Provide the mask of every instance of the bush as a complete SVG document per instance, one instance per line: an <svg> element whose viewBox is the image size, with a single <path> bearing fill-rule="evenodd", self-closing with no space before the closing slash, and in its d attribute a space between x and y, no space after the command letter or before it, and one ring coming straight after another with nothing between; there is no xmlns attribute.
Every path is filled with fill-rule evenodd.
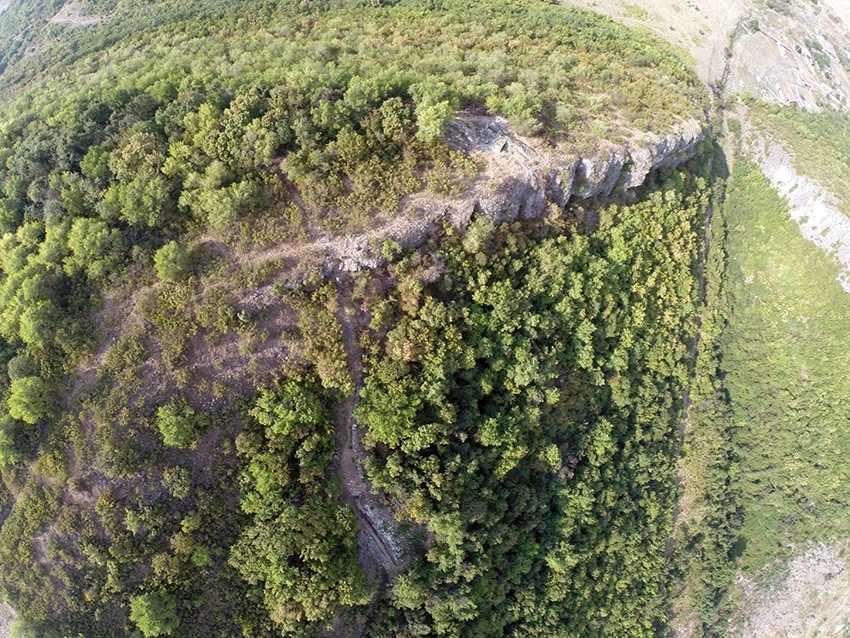
<svg viewBox="0 0 850 638"><path fill-rule="evenodd" d="M173 447L193 447L197 433L194 421L194 411L186 406L180 407L173 402L159 407L157 411L157 425L166 446Z"/></svg>
<svg viewBox="0 0 850 638"><path fill-rule="evenodd" d="M72 223L68 236L68 245L73 255L65 259L64 265L65 271L69 274L73 274L79 270L84 270L94 280L101 280L114 270L121 260L124 250L124 245L120 231L110 227L103 221L96 219L78 218Z"/></svg>
<svg viewBox="0 0 850 638"><path fill-rule="evenodd" d="M38 375L38 368L35 362L27 354L16 356L10 359L7 365L7 373L11 381L25 377L34 376Z"/></svg>
<svg viewBox="0 0 850 638"><path fill-rule="evenodd" d="M8 415L3 415L0 419L0 466L12 465L16 463L21 459L21 454L17 442L20 435L19 430L21 427L20 423Z"/></svg>
<svg viewBox="0 0 850 638"><path fill-rule="evenodd" d="M36 638L37 632L33 624L26 621L20 618L16 618L9 627L9 634L10 638Z"/></svg>
<svg viewBox="0 0 850 638"><path fill-rule="evenodd" d="M188 263L188 254L186 250L180 246L177 242L172 240L163 246L155 253L154 260L154 265L159 279L163 281L177 281L184 275L186 267Z"/></svg>
<svg viewBox="0 0 850 638"><path fill-rule="evenodd" d="M191 475L190 471L183 467L167 468L163 474L163 485L174 498L183 498L189 495L192 486Z"/></svg>
<svg viewBox="0 0 850 638"><path fill-rule="evenodd" d="M47 381L37 376L29 376L12 380L11 391L8 401L9 414L13 417L31 424L37 423L40 419L53 416L54 410L54 400L51 388Z"/></svg>
<svg viewBox="0 0 850 638"><path fill-rule="evenodd" d="M170 635L179 625L179 618L177 614L177 601L174 596L164 591L160 591L134 597L131 601L131 609L130 618L137 626L146 638L150 638L165 635Z"/></svg>
<svg viewBox="0 0 850 638"><path fill-rule="evenodd" d="M422 141L428 143L442 136L446 125L448 124L452 117L452 109L448 102L443 101L433 105L430 105L417 109L417 122L418 128L416 137Z"/></svg>

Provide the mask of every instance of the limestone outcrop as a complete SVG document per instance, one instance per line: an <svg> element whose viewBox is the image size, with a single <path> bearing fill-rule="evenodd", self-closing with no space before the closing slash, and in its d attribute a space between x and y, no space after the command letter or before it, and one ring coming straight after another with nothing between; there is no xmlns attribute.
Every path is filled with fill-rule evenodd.
<svg viewBox="0 0 850 638"><path fill-rule="evenodd" d="M543 214L549 201L562 207L572 200L611 195L616 190L628 190L640 186L651 171L664 167L678 166L693 157L705 135L701 122L694 120L681 123L664 135L645 133L636 134L625 143L599 142L595 148L583 152L567 147L549 147L541 140L519 136L512 131L505 119L497 116L480 116L460 114L450 126L447 138L450 145L479 161L484 168L469 191L461 198L463 207L468 207L471 201L474 208L497 222L537 218Z"/></svg>
<svg viewBox="0 0 850 638"><path fill-rule="evenodd" d="M325 274L375 267L383 261L381 247L387 239L407 248L421 246L437 227L447 221L463 231L477 211L497 223L520 219L531 220L541 217L552 203L562 207L573 201L634 189L642 184L652 170L680 165L693 157L705 135L702 124L695 120L681 123L665 135L636 133L623 144L599 141L590 150L582 151L570 146L553 147L538 139L520 136L513 132L505 118L459 114L450 126L446 138L449 145L474 159L480 167L478 175L462 193L451 196L424 190L404 198L398 213L384 223L362 234L320 239L309 245L281 245L253 256L253 260L296 258L303 264L322 264L312 267Z"/></svg>

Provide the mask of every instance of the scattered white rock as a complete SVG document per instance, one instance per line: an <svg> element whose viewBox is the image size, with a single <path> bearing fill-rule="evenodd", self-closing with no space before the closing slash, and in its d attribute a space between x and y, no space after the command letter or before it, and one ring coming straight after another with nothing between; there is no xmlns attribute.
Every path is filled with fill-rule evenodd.
<svg viewBox="0 0 850 638"><path fill-rule="evenodd" d="M9 638L11 625L18 616L11 606L3 602L0 602L0 638Z"/></svg>
<svg viewBox="0 0 850 638"><path fill-rule="evenodd" d="M840 210L837 203L827 190L811 179L798 173L794 168L791 156L779 144L763 139L751 145L751 149L758 161L762 170L775 190L788 201L791 218L799 225L801 232L806 239L812 242L825 253L833 256L842 269L837 279L848 293L850 293L850 217Z"/></svg>
<svg viewBox="0 0 850 638"><path fill-rule="evenodd" d="M778 584L758 584L758 577L738 575L735 584L743 597L736 616L731 619L728 635L750 638L774 638L783 637L806 638L827 635L843 635L843 630L850 622L850 573L844 554L850 545L846 540L834 544L812 543L790 559L786 567L788 575ZM771 564L764 571L778 570L781 565Z"/></svg>

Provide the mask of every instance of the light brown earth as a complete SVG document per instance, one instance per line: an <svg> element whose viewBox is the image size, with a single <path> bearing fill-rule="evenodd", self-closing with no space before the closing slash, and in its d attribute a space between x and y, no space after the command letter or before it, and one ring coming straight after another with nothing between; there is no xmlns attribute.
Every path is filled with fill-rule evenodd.
<svg viewBox="0 0 850 638"><path fill-rule="evenodd" d="M768 9L761 0L716 0L709 2L693 0L560 0L563 4L596 11L632 27L650 30L683 52L701 79L710 86L718 86L725 78L725 89L729 94L747 92L768 101L783 104L795 103L812 110L818 109L821 103L844 109L850 107L850 76L842 66L837 54L840 49L850 51L850 3L846 0L825 0L822 4L796 1L787 15ZM827 70L821 69L804 45L807 39L820 43L831 61ZM734 39L732 55L727 64L727 48Z"/></svg>
<svg viewBox="0 0 850 638"><path fill-rule="evenodd" d="M823 0L824 4L830 8L844 23L850 29L850 3L845 0Z"/></svg>
<svg viewBox="0 0 850 638"><path fill-rule="evenodd" d="M850 107L850 76L843 65L840 53L847 52L850 45L850 30L830 9L818 5L799 3L787 15L765 9L750 11L736 38L726 89L731 93L749 92L764 100L784 105L795 104L812 111L818 110L826 105L843 111ZM826 63L818 62L806 42L822 47Z"/></svg>

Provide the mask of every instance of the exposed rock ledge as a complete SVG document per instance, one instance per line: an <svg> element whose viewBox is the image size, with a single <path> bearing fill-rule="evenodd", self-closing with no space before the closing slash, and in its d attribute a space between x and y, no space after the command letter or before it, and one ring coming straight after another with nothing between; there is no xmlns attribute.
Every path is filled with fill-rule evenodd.
<svg viewBox="0 0 850 638"><path fill-rule="evenodd" d="M448 133L448 144L482 162L484 168L472 187L453 207L474 208L497 222L537 218L545 212L548 201L563 207L571 200L610 195L616 190L628 190L640 186L652 170L677 166L692 158L705 135L701 123L695 119L675 126L667 135L637 133L625 145L601 141L591 152L580 154L571 148L547 147L541 140L519 136L512 132L506 120L500 117L463 114L457 116Z"/></svg>
<svg viewBox="0 0 850 638"><path fill-rule="evenodd" d="M422 191L405 198L398 213L385 223L361 234L335 238L325 237L306 245L283 245L242 256L243 260L258 262L274 258L295 258L304 266L329 274L340 270L350 272L377 266L382 260L380 247L384 240L392 239L407 248L421 245L436 226L448 219L457 229L465 229L474 212L480 212L496 222L542 217L551 202L563 208L568 202L640 187L651 170L680 165L693 157L705 135L702 124L696 120L681 122L665 135L637 133L624 145L601 141L589 152L582 153L565 145L553 148L541 140L523 137L512 132L506 120L500 117L458 114L447 132L447 143L478 161L481 169L473 183L461 195L450 197Z"/></svg>
<svg viewBox="0 0 850 638"><path fill-rule="evenodd" d="M545 213L550 202L562 207L572 201L599 196L609 196L616 191L627 191L642 185L649 173L656 169L679 166L693 157L706 135L699 120L682 121L667 134L636 133L625 145L600 140L590 152L581 153L567 146L553 147L538 139L519 136L512 131L506 119L498 116L479 116L463 113L456 116L447 133L447 144L473 158L482 168L472 185L458 197L447 197L424 191L405 198L400 215L382 229L349 239L342 250L326 252L326 272L339 268L351 271L375 266L380 260L368 246L381 239L392 238L407 248L421 245L435 225L447 218L456 228L465 229L474 212L480 212L496 222L537 219Z"/></svg>
<svg viewBox="0 0 850 638"><path fill-rule="evenodd" d="M778 144L764 137L752 136L747 145L748 150L753 154L771 185L787 202L791 219L797 223L803 236L826 254L833 257L839 269L837 280L846 292L850 293L850 217L840 209L838 201L819 183L797 172L794 166L794 158Z"/></svg>

